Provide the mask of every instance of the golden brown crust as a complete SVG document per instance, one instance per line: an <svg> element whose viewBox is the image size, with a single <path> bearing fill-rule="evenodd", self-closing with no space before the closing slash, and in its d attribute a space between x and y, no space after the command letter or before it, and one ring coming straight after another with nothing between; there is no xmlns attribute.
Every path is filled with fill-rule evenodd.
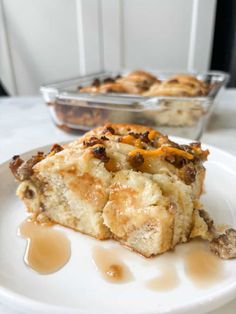
<svg viewBox="0 0 236 314"><path fill-rule="evenodd" d="M107 84L103 84L99 87L98 92L103 93L127 93L127 89L122 84L118 83L105 83Z"/></svg>
<svg viewBox="0 0 236 314"><path fill-rule="evenodd" d="M122 77L123 78L118 79L118 82L123 85L126 89L128 93L136 94L140 94L145 91L149 89L152 84L157 81L157 78L155 77L151 74L147 72L139 70L140 71L136 71L132 72L126 76Z"/></svg>
<svg viewBox="0 0 236 314"><path fill-rule="evenodd" d="M154 82L157 78L153 75L145 71L141 70L137 70L132 72L127 76L132 77L141 77L149 80L150 81Z"/></svg>
<svg viewBox="0 0 236 314"><path fill-rule="evenodd" d="M112 134L117 135L126 135L130 132L139 133L143 133L147 131L155 131L153 128L141 125L131 124L118 124L108 123L103 126L96 128L86 133L85 134L80 140L82 142L84 137L87 138L93 135L99 135L108 133L112 133L109 130L113 129L115 133ZM156 132L160 134L160 133L156 131Z"/></svg>
<svg viewBox="0 0 236 314"><path fill-rule="evenodd" d="M176 75L163 82L160 84L157 83L152 85L150 89L143 95L148 96L175 96L186 97L203 96L206 94L207 90L207 86L204 82L199 80L193 76L189 75Z"/></svg>
<svg viewBox="0 0 236 314"><path fill-rule="evenodd" d="M210 88L210 86L203 81L200 80L195 77L196 76L184 74L178 74L171 77L165 80L160 81L159 79L150 73L141 70L137 70L130 73L124 76L113 79L114 78L109 78L102 81L96 78L93 83L89 86L81 87L79 92L98 93L125 93L141 95L146 96L166 96L189 97L197 97L206 95Z"/></svg>
<svg viewBox="0 0 236 314"><path fill-rule="evenodd" d="M203 92L207 89L207 87L206 83L196 78L195 76L191 75L181 74L179 74L171 77L165 82L167 85L175 83L184 84L185 84L193 88L195 87L201 89L202 93Z"/></svg>
<svg viewBox="0 0 236 314"><path fill-rule="evenodd" d="M167 156L178 155L191 160L195 158L195 157L201 160L206 160L208 155L208 150L204 151L201 149L201 145L198 143L192 143L188 145L180 145L173 142L166 136L155 130L151 128L142 125L128 124L114 124L110 123L100 127L96 128L89 132L85 133L83 137L79 139L79 143L89 139L95 136L101 137L102 136L107 136L107 140L112 139L121 142L129 144L137 148L137 153L142 153L142 150L152 151L144 154L147 155L158 155L163 154ZM181 160L169 158L168 162L173 163L177 167L183 167L185 164L181 165ZM190 176L194 174L194 170L187 167L184 175L186 176L187 180L191 180ZM158 148L160 150L154 154L153 150Z"/></svg>
<svg viewBox="0 0 236 314"><path fill-rule="evenodd" d="M93 86L85 86L81 88L80 88L79 92L82 93L89 93L93 94L94 93L98 93L99 91L99 87Z"/></svg>

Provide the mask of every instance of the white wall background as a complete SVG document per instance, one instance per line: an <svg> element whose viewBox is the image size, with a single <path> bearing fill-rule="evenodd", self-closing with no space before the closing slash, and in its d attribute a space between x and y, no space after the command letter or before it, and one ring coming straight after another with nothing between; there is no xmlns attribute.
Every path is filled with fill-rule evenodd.
<svg viewBox="0 0 236 314"><path fill-rule="evenodd" d="M214 24L216 0L53 0L0 0L0 78L12 95L26 95L38 93L39 86L44 83L107 69L132 68L152 67L162 70L207 70L209 65Z"/></svg>

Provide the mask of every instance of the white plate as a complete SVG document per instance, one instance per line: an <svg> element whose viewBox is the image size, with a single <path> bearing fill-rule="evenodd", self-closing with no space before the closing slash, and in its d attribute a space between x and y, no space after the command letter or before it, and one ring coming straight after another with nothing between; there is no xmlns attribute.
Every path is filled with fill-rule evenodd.
<svg viewBox="0 0 236 314"><path fill-rule="evenodd" d="M176 263L176 267L182 282L176 289L166 292L159 292L148 290L145 286L145 281L157 275L157 266L159 261L165 261L169 254L153 259L145 259L123 248L126 263L132 270L136 280L125 284L114 284L106 282L96 270L91 258L91 251L94 246L113 247L119 245L111 241L99 241L62 227L55 227L64 231L71 241L72 255L68 264L58 272L48 275L41 275L28 268L24 263L23 259L26 241L17 236L17 229L19 225L26 217L25 209L21 201L15 196L16 184L13 177L8 168L8 163L0 164L0 301L18 310L37 313L61 313L65 314L76 313L101 313L105 314L116 313L138 314L165 313L203 313L214 309L226 303L236 296L236 260L224 261L226 271L223 280L205 289L197 288L185 275L181 261ZM236 227L236 158L220 150L209 147L211 152L209 160L206 164L207 172L205 187L206 192L202 198L205 207L212 215L216 223L228 223ZM23 157L28 157L32 155L32 150ZM47 151L48 147L38 149Z"/></svg>

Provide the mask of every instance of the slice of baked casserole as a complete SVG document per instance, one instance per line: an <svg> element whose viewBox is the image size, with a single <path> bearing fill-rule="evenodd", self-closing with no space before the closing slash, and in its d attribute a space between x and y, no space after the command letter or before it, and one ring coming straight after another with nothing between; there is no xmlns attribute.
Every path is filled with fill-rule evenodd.
<svg viewBox="0 0 236 314"><path fill-rule="evenodd" d="M47 156L41 153L24 162L19 156L14 156L10 167L20 184L17 190L17 194L24 202L29 212L34 212L39 222L49 220L100 239L113 238L125 245L147 257L159 254L175 247L177 243L187 242L193 237L212 238L211 222L206 212L202 209L199 199L202 189L205 173L203 162L207 159L208 151L204 151L199 143L194 143L187 145L179 145L157 131L147 127L136 125L111 124L90 131L78 140L64 146L54 145Z"/></svg>

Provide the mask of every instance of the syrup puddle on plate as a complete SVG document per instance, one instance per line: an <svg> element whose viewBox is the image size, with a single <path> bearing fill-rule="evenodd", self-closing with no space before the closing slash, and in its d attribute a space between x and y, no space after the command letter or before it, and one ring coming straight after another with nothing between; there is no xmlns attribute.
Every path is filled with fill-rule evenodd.
<svg viewBox="0 0 236 314"><path fill-rule="evenodd" d="M63 267L69 260L71 255L70 242L68 238L61 232L53 229L51 226L45 225L41 225L31 220L26 220L19 226L18 233L19 235L27 239L27 246L24 259L25 263L34 270L41 274L49 274L57 271Z"/></svg>
<svg viewBox="0 0 236 314"><path fill-rule="evenodd" d="M129 282L133 280L133 276L127 265L124 264L121 259L118 255L116 251L112 249L105 249L101 247L98 246L93 248L92 257L97 269L101 274L105 280L110 282L113 283L125 283Z"/></svg>
<svg viewBox="0 0 236 314"><path fill-rule="evenodd" d="M183 257L185 272L187 276L193 283L195 285L200 288L207 288L220 281L224 276L224 272L223 261L218 257L212 254L206 244L198 241L194 241L188 244L188 248L184 254Z"/></svg>
<svg viewBox="0 0 236 314"><path fill-rule="evenodd" d="M203 289L208 288L221 281L224 277L224 261L214 255L211 252L206 242L196 240L188 243L177 246L174 252L168 252L155 258L161 264L157 264L158 270L159 272L157 276L147 281L146 286L148 289L160 292L166 292L177 288L181 281L178 275L178 272L176 268L177 264L182 264L184 268L184 272L189 281L198 288Z"/></svg>
<svg viewBox="0 0 236 314"><path fill-rule="evenodd" d="M154 278L146 282L146 287L151 290L162 292L164 292L176 289L180 282L175 266L171 263L167 263L166 265L161 265L159 268L160 274Z"/></svg>
<svg viewBox="0 0 236 314"><path fill-rule="evenodd" d="M206 243L199 241L193 241L191 242L177 246L175 252L168 252L155 258L160 262L156 264L158 268L157 276L146 281L145 285L148 289L161 292L166 292L177 288L180 283L180 279L176 267L177 260L183 264L185 273L188 279L195 285L200 288L207 288L223 279L224 273L223 261L211 253ZM41 274L49 274L57 271L63 267L69 260L71 255L70 241L63 233L52 228L52 226L47 224L41 225L32 220L27 219L21 224L18 230L18 234L27 239L27 246L24 259L25 263L34 270ZM114 248L107 249L97 246L92 249L92 259L97 269L105 280L112 283L126 283L134 280L134 276L129 268L123 261L126 252L124 249ZM153 258L149 263L148 258L144 265L153 265Z"/></svg>

